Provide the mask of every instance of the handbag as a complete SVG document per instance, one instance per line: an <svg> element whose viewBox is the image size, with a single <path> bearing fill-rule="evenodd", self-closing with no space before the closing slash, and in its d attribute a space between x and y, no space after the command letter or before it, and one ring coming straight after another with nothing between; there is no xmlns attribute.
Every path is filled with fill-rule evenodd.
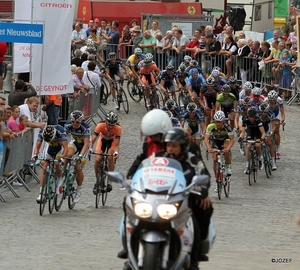
<svg viewBox="0 0 300 270"><path fill-rule="evenodd" d="M265 64L263 60L262 60L258 62L259 68L259 70L264 71L265 69Z"/></svg>

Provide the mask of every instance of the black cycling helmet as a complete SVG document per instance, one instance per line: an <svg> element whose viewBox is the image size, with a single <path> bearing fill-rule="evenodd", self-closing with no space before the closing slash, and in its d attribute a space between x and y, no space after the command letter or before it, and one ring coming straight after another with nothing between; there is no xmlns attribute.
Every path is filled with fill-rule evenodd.
<svg viewBox="0 0 300 270"><path fill-rule="evenodd" d="M176 104L174 100L172 99L168 99L165 104L166 108L169 110L174 110L176 106Z"/></svg>
<svg viewBox="0 0 300 270"><path fill-rule="evenodd" d="M117 115L112 111L111 111L108 113L107 114L105 118L107 124L112 126L113 125L117 124L118 120L118 115Z"/></svg>
<svg viewBox="0 0 300 270"><path fill-rule="evenodd" d="M245 96L243 100L243 104L246 105L251 105L252 101L252 100L249 96Z"/></svg>
<svg viewBox="0 0 300 270"><path fill-rule="evenodd" d="M190 66L194 67L198 67L198 61L194 60L193 59L190 63Z"/></svg>
<svg viewBox="0 0 300 270"><path fill-rule="evenodd" d="M44 141L49 143L50 142L54 139L56 134L56 130L54 126L50 125L49 125L45 127L42 134Z"/></svg>
<svg viewBox="0 0 300 270"><path fill-rule="evenodd" d="M234 76L230 76L227 81L228 81L229 84L235 84L237 80L236 79Z"/></svg>
<svg viewBox="0 0 300 270"><path fill-rule="evenodd" d="M212 77L208 77L206 80L206 84L209 85L214 85L215 79Z"/></svg>
<svg viewBox="0 0 300 270"><path fill-rule="evenodd" d="M116 59L116 53L115 52L111 52L108 54L108 58L111 60Z"/></svg>
<svg viewBox="0 0 300 270"><path fill-rule="evenodd" d="M255 107L250 107L247 111L247 115L250 116L256 116L257 115L257 111Z"/></svg>
<svg viewBox="0 0 300 270"><path fill-rule="evenodd" d="M221 89L223 89L221 90L225 93L230 93L231 92L231 88L228 84L224 84Z"/></svg>
<svg viewBox="0 0 300 270"><path fill-rule="evenodd" d="M181 146L181 155L186 155L189 149L190 143L189 137L186 131L183 129L179 127L173 127L163 136L163 140L165 148L166 151L166 143L169 142L176 142L180 144Z"/></svg>
<svg viewBox="0 0 300 270"><path fill-rule="evenodd" d="M269 105L265 103L263 103L259 106L259 110L262 112L268 112L269 110Z"/></svg>
<svg viewBox="0 0 300 270"><path fill-rule="evenodd" d="M169 72L174 72L175 69L174 66L170 65L166 67L166 71Z"/></svg>

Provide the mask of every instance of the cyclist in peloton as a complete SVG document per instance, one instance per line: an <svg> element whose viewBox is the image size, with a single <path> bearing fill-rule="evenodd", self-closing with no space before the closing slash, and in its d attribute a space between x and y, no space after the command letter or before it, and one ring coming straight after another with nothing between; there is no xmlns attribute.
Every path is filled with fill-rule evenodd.
<svg viewBox="0 0 300 270"><path fill-rule="evenodd" d="M212 69L212 71L215 70L219 71L219 75L223 78L226 79L226 75L222 72L220 67L218 66L214 66ZM213 76L212 75L211 73L209 77Z"/></svg>
<svg viewBox="0 0 300 270"><path fill-rule="evenodd" d="M192 57L188 56L190 55L185 55L184 57L184 61L178 66L185 66L187 70L188 67L190 67L190 62L192 61Z"/></svg>
<svg viewBox="0 0 300 270"><path fill-rule="evenodd" d="M206 147L208 152L212 154L213 160L213 168L215 176L216 181L218 177L217 174L217 169L216 165L217 159L217 153L214 149L222 150L224 154L227 168L227 174L228 176L232 175L232 169L231 162L232 156L230 150L234 143L234 134L229 124L225 122L225 115L223 111L217 111L214 116L214 123L209 124L206 129L206 134L204 140ZM216 183L215 193L218 191L218 187Z"/></svg>
<svg viewBox="0 0 300 270"><path fill-rule="evenodd" d="M215 81L214 80L214 84L216 88L220 92L223 85L227 84L227 80L222 76L221 77L221 72L217 69L213 69L211 75L208 77L213 77Z"/></svg>
<svg viewBox="0 0 300 270"><path fill-rule="evenodd" d="M171 121L172 125L172 127L181 127L179 120L173 116L172 112L167 110L168 111L165 111L169 117Z"/></svg>
<svg viewBox="0 0 300 270"><path fill-rule="evenodd" d="M194 140L197 145L200 146L200 143L206 131L206 128L204 120L204 116L200 109L198 109L196 104L192 102L187 105L187 109L182 114L181 121L181 125L191 138L193 140Z"/></svg>
<svg viewBox="0 0 300 270"><path fill-rule="evenodd" d="M105 70L106 76L109 82L112 95L114 104L116 109L118 109L119 108L118 103L116 98L116 94L113 82L114 78L115 80L115 75L116 75L120 78L121 82L120 82L122 86L123 84L124 77L123 73L120 68L122 67L126 73L127 75L127 70L121 59L116 57L116 53L115 52L111 52L108 54L108 58L106 61L104 65L105 66Z"/></svg>
<svg viewBox="0 0 300 270"><path fill-rule="evenodd" d="M264 129L266 134L266 142L270 149L270 154L272 161L272 169L273 171L277 169L276 163L275 160L275 146L270 136L273 134L276 128L276 124L274 120L274 114L270 112L268 103L267 105L264 103L259 106L259 116L263 124Z"/></svg>
<svg viewBox="0 0 300 270"><path fill-rule="evenodd" d="M222 110L225 114L226 118L229 118L231 127L233 130L234 126L235 112L237 108L237 101L234 95L230 92L231 90L230 86L228 84L226 84L221 87L222 93L218 94L216 101L215 111L216 110L217 111Z"/></svg>
<svg viewBox="0 0 300 270"><path fill-rule="evenodd" d="M264 103L265 98L262 94L261 96L262 91L259 87L255 87L252 89L252 93L250 97L252 100L252 106L253 106L258 110L259 110L259 106Z"/></svg>
<svg viewBox="0 0 300 270"><path fill-rule="evenodd" d="M175 101L171 99L170 99L166 101L165 106L162 107L161 110L166 111L170 111L172 114L172 116L178 119L180 119L181 112L179 108L176 105Z"/></svg>
<svg viewBox="0 0 300 270"><path fill-rule="evenodd" d="M276 128L274 132L275 136L275 141L277 149L276 150L276 156L279 160L281 156L280 151L280 126L279 124L285 125L285 113L283 104L283 100L280 98L275 90L271 90L268 94L268 96L265 100L265 104L269 104L269 108L270 112L274 114L275 119L274 119L276 126Z"/></svg>
<svg viewBox="0 0 300 270"><path fill-rule="evenodd" d="M228 85L231 87L231 93L235 95L237 102L239 99L239 94L241 90L241 87L237 82L236 78L234 76L230 76L227 80Z"/></svg>
<svg viewBox="0 0 300 270"><path fill-rule="evenodd" d="M122 132L122 127L118 123L118 116L114 112L110 111L106 116L104 121L99 122L95 128L94 133L92 136L92 144L91 151L96 140L97 140L95 151L97 153L102 153L113 154L113 156L107 156L108 164L108 171L114 171L114 159L119 159L119 148L120 140ZM97 177L98 171L100 164L102 160L102 155L96 155L95 159L94 167L96 179ZM107 186L107 190L109 193L112 189L112 186L109 182ZM97 187L95 183L93 190L94 195L98 194L97 193Z"/></svg>
<svg viewBox="0 0 300 270"><path fill-rule="evenodd" d="M142 52L142 49L140 48L135 48L134 53L127 59L126 66L129 67L130 70L128 72L129 74L132 78L133 87L132 90L132 94L135 95L137 94L136 89L135 87L138 81L139 76L138 71L139 73L138 63L145 58L145 56Z"/></svg>
<svg viewBox="0 0 300 270"><path fill-rule="evenodd" d="M164 96L164 102L166 102L168 100L169 96L169 92L171 92L175 100L176 98L175 90L176 84L178 87L179 83L174 67L169 65L169 66L166 67L166 70L163 70L160 75L160 79L161 79L160 83L160 87Z"/></svg>
<svg viewBox="0 0 300 270"><path fill-rule="evenodd" d="M259 170L263 170L264 168L262 152L261 147L261 140L265 140L265 132L261 119L258 117L256 108L254 107L250 107L247 112L247 117L243 120L242 129L239 139L239 142L243 140L246 134L246 139L249 140L255 140L256 142L256 148L258 156L259 162ZM246 152L245 156L246 160L246 168L244 172L245 174L249 174L249 170L250 150L251 144L247 142L246 148Z"/></svg>
<svg viewBox="0 0 300 270"><path fill-rule="evenodd" d="M191 62L190 60L190 65L191 66L187 67L186 71L188 72L192 69L195 68L197 69L199 74L200 74L205 78L203 74L203 70L202 69L199 65L199 64L196 60L192 60Z"/></svg>
<svg viewBox="0 0 300 270"><path fill-rule="evenodd" d="M64 128L59 125L48 125L40 130L38 136L36 146L34 150L34 155L32 159L34 161L36 161L43 141L45 141L48 145L43 154L44 161L42 170L39 177L40 183L39 195L36 200L39 204L41 201L41 195L45 174L48 164L47 160L52 159L61 160L61 158L65 158L67 156L68 148L68 143L66 135ZM55 163L57 179L58 183L57 182L56 194L59 194L59 188L63 180L62 177L62 172L60 168L59 163Z"/></svg>
<svg viewBox="0 0 300 270"><path fill-rule="evenodd" d="M199 100L200 93L200 89L206 85L206 82L203 76L200 74L199 73L197 69L194 68L189 71L189 76L187 84L188 88L189 96L190 94L190 99L194 102L198 100Z"/></svg>
<svg viewBox="0 0 300 270"><path fill-rule="evenodd" d="M86 162L86 159L89 153L91 143L90 139L91 135L90 128L88 124L84 122L84 116L82 112L78 110L74 110L70 115L71 121L67 122L64 126L67 134L71 133L72 139L69 143L67 156L70 158L78 152L78 158L80 162L77 163L75 168L76 172L77 189L75 194L74 203L78 203L80 199L81 193L81 189L84 179L84 175L82 170Z"/></svg>
<svg viewBox="0 0 300 270"><path fill-rule="evenodd" d="M245 82L243 86L243 90L239 93L239 101L243 100L245 96L246 96L250 97L252 93L253 86L251 82L247 81L248 82Z"/></svg>
<svg viewBox="0 0 300 270"><path fill-rule="evenodd" d="M150 88L155 89L156 82L156 78L160 73L160 71L156 64L153 60L153 56L151 53L147 53L144 60L140 61L138 65L140 72L140 81L141 85L145 88L145 92L146 102L147 107L151 107L150 98L149 100L150 92Z"/></svg>

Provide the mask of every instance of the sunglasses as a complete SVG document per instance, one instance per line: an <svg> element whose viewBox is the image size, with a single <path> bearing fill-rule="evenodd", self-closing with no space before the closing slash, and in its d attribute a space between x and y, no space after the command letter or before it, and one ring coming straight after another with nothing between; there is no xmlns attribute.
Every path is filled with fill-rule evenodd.
<svg viewBox="0 0 300 270"><path fill-rule="evenodd" d="M5 103L0 103L1 106L6 105Z"/></svg>
<svg viewBox="0 0 300 270"><path fill-rule="evenodd" d="M82 122L80 121L72 121L72 123L76 123L77 124Z"/></svg>
<svg viewBox="0 0 300 270"><path fill-rule="evenodd" d="M252 95L255 97L260 97L260 95Z"/></svg>

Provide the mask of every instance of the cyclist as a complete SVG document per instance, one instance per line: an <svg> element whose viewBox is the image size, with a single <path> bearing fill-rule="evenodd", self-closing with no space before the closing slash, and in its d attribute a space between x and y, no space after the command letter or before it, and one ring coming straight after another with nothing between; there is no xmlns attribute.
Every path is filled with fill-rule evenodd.
<svg viewBox="0 0 300 270"><path fill-rule="evenodd" d="M206 79L206 85L201 88L200 95L200 104L204 107L205 111L205 125L208 126L211 122L212 116L214 113L215 109L216 99L218 94L218 90L215 88L214 81L215 81L213 77L210 77Z"/></svg>
<svg viewBox="0 0 300 270"><path fill-rule="evenodd" d="M241 90L241 87L237 82L236 78L234 76L230 76L227 81L228 84L231 88L231 93L235 95L237 102L239 99L239 94Z"/></svg>
<svg viewBox="0 0 300 270"><path fill-rule="evenodd" d="M166 101L165 106L164 105L161 109L164 111L170 111L172 114L172 116L178 119L180 119L181 112L179 108L176 105L175 101L171 99L170 99Z"/></svg>
<svg viewBox="0 0 300 270"><path fill-rule="evenodd" d="M265 100L265 104L269 104L269 108L270 112L274 114L276 127L274 131L275 137L275 143L277 148L276 151L276 159L280 159L281 156L280 151L280 123L285 126L285 113L282 99L280 98L275 90L271 90L268 94L268 96Z"/></svg>
<svg viewBox="0 0 300 270"><path fill-rule="evenodd" d="M255 140L256 142L256 148L258 156L259 162L259 170L263 170L264 167L261 146L261 140L265 140L265 132L261 119L258 117L256 108L254 107L250 107L247 112L247 117L243 120L242 129L239 139L239 142L244 140L245 134L248 141L249 140ZM246 168L244 172L245 174L249 174L249 170L250 150L251 144L247 142L246 149Z"/></svg>
<svg viewBox="0 0 300 270"><path fill-rule="evenodd" d="M92 149L96 139L97 141L95 152L103 154L107 152L107 154L113 154L113 156L108 156L108 171L114 171L114 159L119 158L119 145L122 132L122 127L118 123L118 116L114 112L110 111L105 117L105 121L100 121L95 128L94 133L92 136ZM95 172L95 176L97 177L99 167L102 159L102 155L96 155L95 158L94 168ZM97 187L95 183L93 191L94 195L98 194L97 193ZM112 189L112 185L108 183L107 190L109 193Z"/></svg>
<svg viewBox="0 0 300 270"><path fill-rule="evenodd" d="M212 69L212 71L215 70L219 71L221 78L222 76L225 80L226 79L226 75L222 72L220 67L218 66L214 66ZM212 76L212 74L209 75Z"/></svg>
<svg viewBox="0 0 300 270"><path fill-rule="evenodd" d="M188 67L190 67L190 64L192 60L192 57L188 56L190 55L185 55L184 57L184 61L178 66L185 66L187 70Z"/></svg>
<svg viewBox="0 0 300 270"><path fill-rule="evenodd" d="M141 85L145 88L145 92L146 102L147 107L151 107L150 98L150 88L155 89L156 82L156 78L160 73L160 71L156 64L153 60L153 56L151 53L147 53L144 60L140 61L138 65L140 72L140 81Z"/></svg>
<svg viewBox="0 0 300 270"><path fill-rule="evenodd" d="M67 157L68 147L68 143L66 133L63 127L59 125L48 125L40 130L38 136L36 146L35 145L33 160L36 161L38 157L39 152L44 140L49 146L45 149L43 167L39 178L40 182L38 183L40 184L39 195L36 200L39 204L41 201L41 195L45 174L48 164L47 160L52 159L61 160L59 159ZM56 194L59 194L59 188L63 180L62 177L62 172L60 169L59 163L55 163L57 179L57 183Z"/></svg>
<svg viewBox="0 0 300 270"><path fill-rule="evenodd" d="M120 58L117 58L115 52L111 52L108 54L108 58L106 61L104 65L105 67L105 73L107 78L109 82L112 95L114 104L116 109L118 109L119 108L118 103L116 98L116 94L113 82L114 79L116 74L120 79L120 84L123 85L124 76L123 73L120 68L122 67L125 71L127 74L127 70L126 67Z"/></svg>
<svg viewBox="0 0 300 270"><path fill-rule="evenodd" d="M71 158L73 156L78 152L78 161L75 168L76 172L77 189L75 194L74 203L78 203L80 199L81 193L82 184L84 179L84 175L82 170L86 162L86 157L88 156L91 143L91 135L90 128L88 124L84 122L84 116L82 112L78 110L74 110L70 115L71 121L68 121L64 126L67 134L71 133L72 139L69 143L67 156Z"/></svg>
<svg viewBox="0 0 300 270"><path fill-rule="evenodd" d="M164 101L165 103L168 99L169 97L169 93L170 91L172 96L175 100L176 99L175 88L176 84L179 85L179 80L178 82L177 74L175 71L174 67L169 65L169 66L166 67L166 70L163 70L160 75L160 79L161 79L160 83L160 87L164 96Z"/></svg>
<svg viewBox="0 0 300 270"><path fill-rule="evenodd" d="M181 121L181 125L184 129L188 133L192 140L194 140L197 145L200 146L200 143L205 134L206 128L204 121L204 116L200 109L198 109L196 104L192 102L187 105L187 109L182 114Z"/></svg>
<svg viewBox="0 0 300 270"><path fill-rule="evenodd" d="M181 91L181 109L184 110L190 101L189 95L187 89L187 81L190 73L186 72L186 66L181 64L176 72L177 74L178 82L179 82L178 86Z"/></svg>
<svg viewBox="0 0 300 270"><path fill-rule="evenodd" d="M189 71L189 76L187 84L188 88L189 96L190 94L190 98L194 103L199 97L200 93L200 89L206 85L206 83L204 77L200 74L196 68L194 68Z"/></svg>
<svg viewBox="0 0 300 270"><path fill-rule="evenodd" d="M142 52L142 49L140 48L135 48L134 53L128 58L126 63L128 74L132 77L132 81L133 85L132 94L137 94L135 87L138 81L139 74L138 73L139 69L138 68L138 63L145 58L145 56ZM128 69L129 67L129 71Z"/></svg>
<svg viewBox="0 0 300 270"><path fill-rule="evenodd" d="M252 90L252 95L251 93L250 97L252 100L252 106L256 107L257 110L259 110L259 106L264 103L265 96L261 95L262 91L259 87L254 87Z"/></svg>
<svg viewBox="0 0 300 270"><path fill-rule="evenodd" d="M220 93L220 90L224 84L227 84L227 80L222 76L221 77L221 72L217 69L213 69L211 75L208 77L213 77L215 81L214 82L215 86L218 90Z"/></svg>
<svg viewBox="0 0 300 270"><path fill-rule="evenodd" d="M207 151L212 154L213 160L213 168L215 176L216 182L218 177L216 171L217 169L216 165L217 159L217 153L214 149L222 150L224 154L227 170L227 174L228 176L232 175L232 171L231 160L232 158L230 150L234 143L234 135L232 129L229 124L225 122L225 115L223 111L217 111L214 116L214 123L212 123L207 126L206 133L204 140ZM215 192L217 192L218 188L217 183L216 185Z"/></svg>
<svg viewBox="0 0 300 270"><path fill-rule="evenodd" d="M261 120L265 131L266 137L266 142L270 149L270 155L272 159L272 170L276 170L277 168L275 160L275 147L271 138L271 136L274 132L276 128L276 124L274 120L274 114L271 113L269 109L269 105L264 103L259 106L259 116Z"/></svg>
<svg viewBox="0 0 300 270"><path fill-rule="evenodd" d="M169 117L171 121L172 125L172 127L181 127L179 120L173 116L172 112L167 110L168 111L165 111Z"/></svg>
<svg viewBox="0 0 300 270"><path fill-rule="evenodd" d="M250 97L252 92L253 87L251 82L248 81L244 83L242 91L239 94L239 101L243 100L245 96L246 96Z"/></svg>
<svg viewBox="0 0 300 270"><path fill-rule="evenodd" d="M226 84L221 87L222 93L218 94L216 101L215 111L216 110L217 111L222 110L225 114L226 118L229 118L231 127L233 129L234 126L235 112L237 108L237 101L234 95L230 92L231 90L230 86L228 84Z"/></svg>
<svg viewBox="0 0 300 270"><path fill-rule="evenodd" d="M188 66L186 70L188 73L191 69L195 68L199 71L197 72L203 76L205 75L203 75L203 71L202 69L199 65L198 61L194 60L191 60L189 68Z"/></svg>

